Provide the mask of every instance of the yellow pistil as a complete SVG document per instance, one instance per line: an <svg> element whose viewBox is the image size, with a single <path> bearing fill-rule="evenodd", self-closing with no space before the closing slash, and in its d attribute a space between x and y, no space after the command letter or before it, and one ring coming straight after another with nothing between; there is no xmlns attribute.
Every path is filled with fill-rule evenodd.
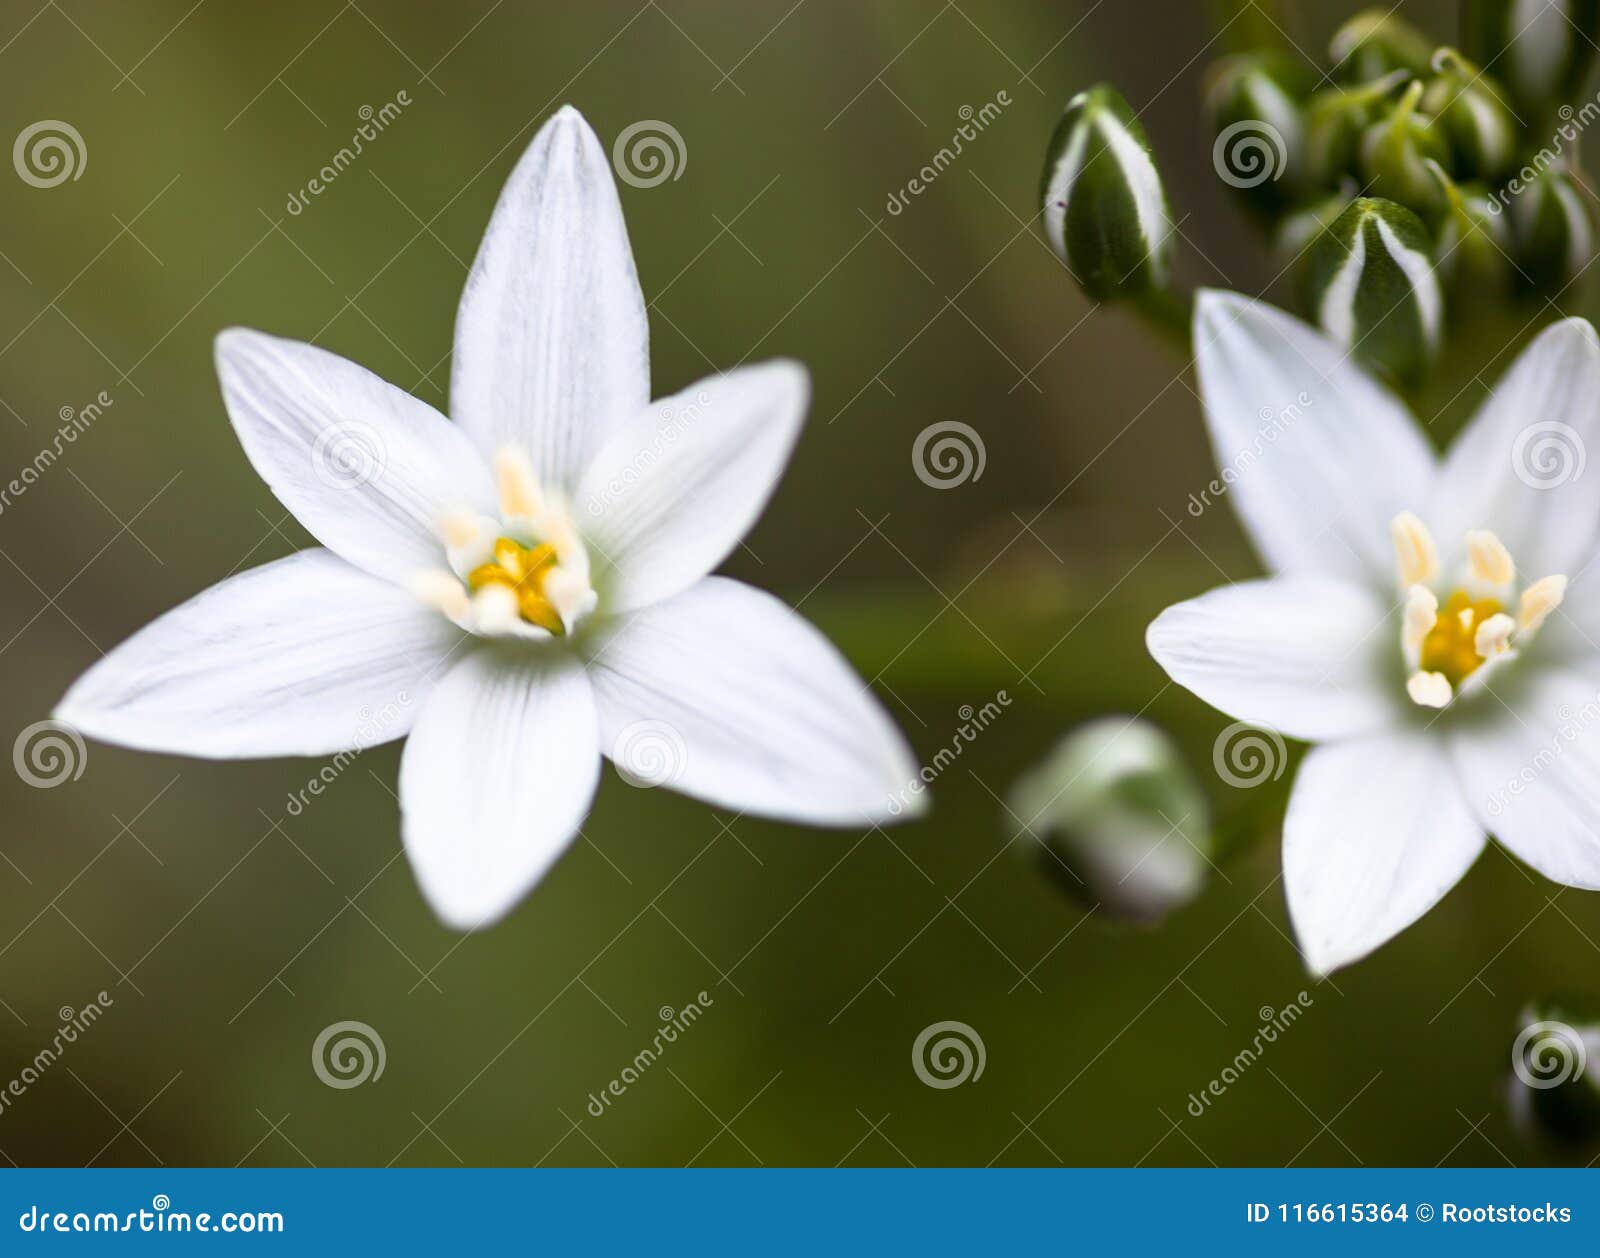
<svg viewBox="0 0 1600 1258"><path fill-rule="evenodd" d="M565 635L565 625L554 605L545 595L545 582L558 562L554 546L542 543L529 547L503 536L495 540L494 561L482 564L467 574L468 587L474 594L489 586L504 587L515 596L518 612L523 620L543 628L557 636Z"/></svg>
<svg viewBox="0 0 1600 1258"><path fill-rule="evenodd" d="M1422 639L1419 664L1422 671L1441 674L1454 688L1483 663L1484 657L1479 651L1479 628L1502 613L1501 603L1491 598L1472 599L1466 592L1457 590L1441 605L1433 625ZM1503 639L1499 631L1503 622L1495 621L1485 639L1485 646L1494 638L1503 649Z"/></svg>

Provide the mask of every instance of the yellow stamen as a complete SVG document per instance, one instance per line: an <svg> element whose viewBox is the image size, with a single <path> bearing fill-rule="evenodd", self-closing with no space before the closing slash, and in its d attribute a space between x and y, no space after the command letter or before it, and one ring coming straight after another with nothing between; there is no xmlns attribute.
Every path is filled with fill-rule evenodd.
<svg viewBox="0 0 1600 1258"><path fill-rule="evenodd" d="M1429 530L1417 516L1410 512L1402 512L1391 521L1391 534L1396 553L1402 589L1430 581L1437 572L1438 562L1437 551Z"/></svg>
<svg viewBox="0 0 1600 1258"><path fill-rule="evenodd" d="M1464 591L1458 590L1449 597L1440 609L1437 618L1422 640L1419 663L1423 672L1441 675L1449 685L1455 686L1480 666L1485 656L1478 649L1480 628L1501 613L1501 605L1494 599L1473 599ZM1489 634L1492 640L1500 627L1495 621L1496 629Z"/></svg>
<svg viewBox="0 0 1600 1258"><path fill-rule="evenodd" d="M467 575L468 586L475 594L493 588L504 589L512 595L515 615L558 636L566 632L563 619L545 592L545 583L557 564L555 547L542 543L528 548L510 538L501 537L494 544L494 561L480 565Z"/></svg>
<svg viewBox="0 0 1600 1258"><path fill-rule="evenodd" d="M1515 577L1515 566L1507 549L1494 533L1486 530L1468 531L1465 538L1472 576L1478 583L1499 589L1509 585Z"/></svg>
<svg viewBox="0 0 1600 1258"><path fill-rule="evenodd" d="M1453 694L1451 683L1442 673L1436 672L1418 671L1407 680L1407 693L1417 705L1433 708L1443 708L1449 704Z"/></svg>
<svg viewBox="0 0 1600 1258"><path fill-rule="evenodd" d="M1565 576L1558 574L1542 578L1522 592L1520 603L1518 622L1521 630L1526 633L1534 633L1563 601L1568 582Z"/></svg>
<svg viewBox="0 0 1600 1258"><path fill-rule="evenodd" d="M536 516L542 508L542 498L532 464L526 453L517 446L505 446L494 455L493 466L502 514L507 517L528 519Z"/></svg>

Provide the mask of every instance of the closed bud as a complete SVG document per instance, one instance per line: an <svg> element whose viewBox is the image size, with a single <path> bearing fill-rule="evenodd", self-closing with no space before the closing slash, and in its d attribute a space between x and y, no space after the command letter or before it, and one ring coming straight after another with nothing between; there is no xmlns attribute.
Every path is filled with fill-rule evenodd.
<svg viewBox="0 0 1600 1258"><path fill-rule="evenodd" d="M1334 75L1340 82L1360 84L1400 69L1411 76L1427 73L1434 46L1424 35L1389 11L1372 8L1348 20L1335 34L1330 44L1330 55L1335 64Z"/></svg>
<svg viewBox="0 0 1600 1258"><path fill-rule="evenodd" d="M1205 884L1214 850L1208 801L1167 733L1132 717L1102 717L1078 727L1063 740L1045 762L1014 786L1009 807L1037 843L1032 849L1042 863L1080 902L1114 918L1150 923L1197 897Z"/></svg>
<svg viewBox="0 0 1600 1258"><path fill-rule="evenodd" d="M1215 64L1208 73L1205 101L1214 133L1213 163L1220 178L1266 210L1274 210L1290 203L1305 185L1303 128L1300 101L1305 76L1287 59L1270 53L1230 55Z"/></svg>
<svg viewBox="0 0 1600 1258"><path fill-rule="evenodd" d="M1385 117L1371 124L1361 136L1360 161L1365 187L1373 196L1397 202L1431 218L1444 209L1444 198L1426 162L1430 159L1446 164L1450 158L1449 146L1437 125L1417 111L1425 87L1420 80L1413 80Z"/></svg>
<svg viewBox="0 0 1600 1258"><path fill-rule="evenodd" d="M1335 184L1344 176L1356 172L1359 141L1364 131L1385 112L1388 99L1412 77L1406 70L1399 70L1358 87L1331 87L1316 93L1309 100L1304 114L1305 167L1311 180L1323 184Z"/></svg>
<svg viewBox="0 0 1600 1258"><path fill-rule="evenodd" d="M1531 125L1543 125L1540 119L1561 104L1572 100L1583 86L1595 55L1595 41L1600 40L1600 0L1464 0L1462 28L1466 52L1477 63L1492 66Z"/></svg>
<svg viewBox="0 0 1600 1258"><path fill-rule="evenodd" d="M1559 998L1530 1004L1519 1014L1519 1028L1511 1050L1511 1070L1507 1080L1508 1105L1514 1125L1525 1138L1543 1140L1558 1145L1581 1146L1600 1141L1600 1013L1593 1002Z"/></svg>
<svg viewBox="0 0 1600 1258"><path fill-rule="evenodd" d="M1516 119L1497 84L1452 49L1441 49L1435 54L1434 67L1437 73L1422 96L1422 111L1436 119L1435 126L1443 132L1455 157L1455 171L1465 177L1494 181L1508 172L1515 161L1518 135Z"/></svg>
<svg viewBox="0 0 1600 1258"><path fill-rule="evenodd" d="M1517 259L1526 280L1536 292L1550 294L1562 290L1585 271L1593 255L1595 244L1594 220L1589 205L1568 171L1553 167L1520 188L1509 201Z"/></svg>
<svg viewBox="0 0 1600 1258"><path fill-rule="evenodd" d="M1452 314L1469 313L1485 308L1483 301L1508 294L1516 274L1508 220L1501 203L1484 185L1457 185L1436 162L1430 165L1445 194L1449 208L1438 234L1436 253L1438 270L1444 275L1453 295L1458 293L1463 300L1452 303Z"/></svg>
<svg viewBox="0 0 1600 1258"><path fill-rule="evenodd" d="M1357 198L1311 246L1306 261L1307 304L1326 333L1370 363L1405 382L1419 380L1438 350L1442 332L1443 300L1427 231L1416 215L1394 202L1373 198Z"/></svg>
<svg viewBox="0 0 1600 1258"><path fill-rule="evenodd" d="M1051 138L1041 184L1044 226L1049 243L1090 297L1101 300L1141 296L1166 288L1169 283L1172 225L1165 192L1142 128L1123 98L1110 86L1101 85L1077 94L1068 105Z"/></svg>
<svg viewBox="0 0 1600 1258"><path fill-rule="evenodd" d="M1294 267L1304 261L1303 256L1312 242L1331 226L1350 204L1353 198L1354 186L1350 183L1347 190L1322 199L1284 216L1279 222L1273 235L1273 250L1280 267Z"/></svg>

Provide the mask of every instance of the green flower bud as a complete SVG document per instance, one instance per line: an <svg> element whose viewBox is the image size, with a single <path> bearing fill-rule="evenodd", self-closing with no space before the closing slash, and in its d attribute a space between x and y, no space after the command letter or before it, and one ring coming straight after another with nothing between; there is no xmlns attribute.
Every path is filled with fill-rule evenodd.
<svg viewBox="0 0 1600 1258"><path fill-rule="evenodd" d="M1464 0L1462 25L1465 48L1475 62L1492 66L1528 119L1529 126L1561 104L1574 99L1584 84L1594 57L1596 40L1600 40L1600 0Z"/></svg>
<svg viewBox="0 0 1600 1258"><path fill-rule="evenodd" d="M1436 162L1429 164L1447 198L1448 210L1438 234L1436 252L1438 269L1443 273L1453 292L1468 299L1452 307L1453 312L1469 312L1483 308L1484 300L1508 294L1516 274L1508 218L1500 201L1483 185L1458 186Z"/></svg>
<svg viewBox="0 0 1600 1258"><path fill-rule="evenodd" d="M1303 126L1299 101L1304 80L1294 63L1272 53L1231 55L1216 63L1208 73L1205 101L1214 132L1213 163L1223 181L1246 194L1251 201L1270 211L1290 203L1305 183Z"/></svg>
<svg viewBox="0 0 1600 1258"><path fill-rule="evenodd" d="M1405 70L1398 70L1375 81L1352 88L1330 88L1313 94L1304 113L1305 167L1310 179L1320 184L1335 184L1342 176L1356 172L1359 141L1364 130L1384 113L1386 100L1402 85L1412 78Z"/></svg>
<svg viewBox="0 0 1600 1258"><path fill-rule="evenodd" d="M1559 998L1525 1006L1519 1017L1520 1026L1511 1051L1511 1073L1508 1079L1508 1104L1513 1122L1526 1138L1542 1138L1558 1144L1578 1145L1600 1140L1600 1019L1592 1002Z"/></svg>
<svg viewBox="0 0 1600 1258"><path fill-rule="evenodd" d="M1428 158L1445 164L1450 158L1449 146L1439 127L1416 111L1424 90L1421 80L1413 80L1385 118L1371 124L1362 135L1359 154L1365 189L1374 196L1400 203L1430 218L1444 211L1444 198L1427 164Z"/></svg>
<svg viewBox="0 0 1600 1258"><path fill-rule="evenodd" d="M1334 75L1340 82L1361 83L1400 69L1412 76L1426 74L1435 45L1413 27L1389 11L1373 9L1363 12L1347 21L1335 34L1330 45L1330 55L1335 64Z"/></svg>
<svg viewBox="0 0 1600 1258"><path fill-rule="evenodd" d="M1051 138L1041 184L1044 226L1049 243L1090 297L1100 300L1139 296L1166 288L1169 281L1172 223L1164 188L1142 128L1121 95L1103 84L1077 94L1068 105Z"/></svg>
<svg viewBox="0 0 1600 1258"><path fill-rule="evenodd" d="M1434 117L1456 156L1456 171L1466 176L1494 180L1507 173L1515 161L1518 135L1517 121L1497 84L1452 49L1440 49L1433 60L1437 74L1422 96L1422 112Z"/></svg>
<svg viewBox="0 0 1600 1258"><path fill-rule="evenodd" d="M1554 166L1523 186L1512 180L1510 206L1517 260L1526 280L1536 292L1557 292L1586 271L1595 249L1594 219L1589 205L1570 174Z"/></svg>
<svg viewBox="0 0 1600 1258"><path fill-rule="evenodd" d="M1032 851L1076 899L1114 918L1152 923L1196 897L1204 886L1213 854L1210 805L1169 735L1138 718L1112 716L1092 720L1068 734L1044 762L1015 785L1008 805L1039 843Z"/></svg>
<svg viewBox="0 0 1600 1258"><path fill-rule="evenodd" d="M1427 231L1415 214L1394 202L1370 197L1355 200L1313 244L1306 259L1307 304L1329 336L1380 368L1408 383L1419 379L1438 350L1442 333L1443 301Z"/></svg>

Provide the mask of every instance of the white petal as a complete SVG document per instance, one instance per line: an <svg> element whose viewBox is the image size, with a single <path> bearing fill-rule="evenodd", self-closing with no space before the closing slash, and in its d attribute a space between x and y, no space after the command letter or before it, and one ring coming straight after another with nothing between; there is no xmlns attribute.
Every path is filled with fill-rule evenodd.
<svg viewBox="0 0 1600 1258"><path fill-rule="evenodd" d="M550 656L536 663L514 661L487 649L465 658L438 684L420 712L401 759L400 790L405 848L425 898L443 922L456 929L477 929L500 919L536 884L574 838L593 797L599 769L595 706L590 684L577 660Z"/></svg>
<svg viewBox="0 0 1600 1258"><path fill-rule="evenodd" d="M317 540L350 562L378 576L398 581L441 563L443 548L436 535L438 517L451 509L493 510L493 485L485 462L465 434L427 405L353 363L313 346L242 329L228 329L216 339L216 363L228 412L251 463L277 497Z"/></svg>
<svg viewBox="0 0 1600 1258"><path fill-rule="evenodd" d="M464 290L457 317L451 393L452 416L490 453L511 442L525 446L543 483L571 492L593 453L613 429L649 402L648 329L646 311L607 154L582 116L568 105L542 127L503 189Z"/></svg>
<svg viewBox="0 0 1600 1258"><path fill-rule="evenodd" d="M1420 918L1466 873L1484 845L1484 834L1464 802L1441 742L1426 734L1408 731L1312 748L1298 771L1284 823L1284 875L1291 918L1309 969L1322 975L1363 957Z"/></svg>
<svg viewBox="0 0 1600 1258"><path fill-rule="evenodd" d="M404 591L353 567L326 550L308 550L229 578L151 623L90 668L61 701L55 716L93 738L142 749L211 758L317 755L386 742L407 733L416 711L462 638L457 628Z"/></svg>
<svg viewBox="0 0 1600 1258"><path fill-rule="evenodd" d="M866 825L922 810L925 800L909 749L880 704L830 643L797 614L772 596L727 579L709 577L675 598L635 613L590 665L601 718L601 747L630 778L678 790L729 809L820 825Z"/></svg>
<svg viewBox="0 0 1600 1258"><path fill-rule="evenodd" d="M1362 586L1336 580L1284 576L1220 587L1195 599L1169 607L1149 627L1146 634L1149 652L1173 679L1225 714L1297 738L1318 740L1368 732L1395 721L1404 678L1385 676L1383 654L1393 654L1398 669L1398 630L1387 622L1390 614L1374 593Z"/></svg>
<svg viewBox="0 0 1600 1258"><path fill-rule="evenodd" d="M1512 365L1447 455L1428 517L1441 546L1459 548L1467 529L1492 529L1509 550L1525 581L1553 573L1574 574L1593 553L1600 521L1600 341L1586 320L1566 319L1544 330Z"/></svg>
<svg viewBox="0 0 1600 1258"><path fill-rule="evenodd" d="M751 527L776 486L800 430L809 396L808 378L802 366L786 360L777 360L701 380L677 395L655 402L612 437L584 476L574 505L581 525L613 572L606 606L624 611L661 600L689 587L720 563Z"/></svg>
<svg viewBox="0 0 1600 1258"><path fill-rule="evenodd" d="M1213 448L1227 495L1262 559L1275 571L1320 573L1394 586L1389 524L1397 513L1422 506L1434 476L1435 460L1415 421L1389 392L1353 363L1347 352L1306 324L1266 304L1210 289L1197 297L1194 332L1198 377Z"/></svg>
<svg viewBox="0 0 1600 1258"><path fill-rule="evenodd" d="M1498 676L1488 687L1496 693L1481 696L1482 718L1452 731L1453 752L1467 800L1482 823L1511 852L1556 883L1600 890L1600 680L1557 669L1507 669L1503 684Z"/></svg>

